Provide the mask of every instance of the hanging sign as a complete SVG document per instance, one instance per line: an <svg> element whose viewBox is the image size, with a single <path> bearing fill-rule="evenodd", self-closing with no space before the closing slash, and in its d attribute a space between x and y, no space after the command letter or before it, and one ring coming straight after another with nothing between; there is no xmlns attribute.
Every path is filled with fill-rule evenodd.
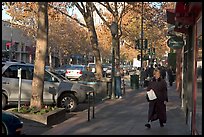
<svg viewBox="0 0 204 137"><path fill-rule="evenodd" d="M183 47L184 45L184 41L182 37L175 36L170 38L169 38L167 42L168 47L175 49L178 49Z"/></svg>

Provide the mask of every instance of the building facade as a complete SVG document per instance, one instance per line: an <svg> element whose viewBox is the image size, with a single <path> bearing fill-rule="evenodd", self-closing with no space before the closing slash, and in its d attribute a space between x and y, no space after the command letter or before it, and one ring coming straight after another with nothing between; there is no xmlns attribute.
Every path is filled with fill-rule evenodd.
<svg viewBox="0 0 204 137"><path fill-rule="evenodd" d="M15 28L13 28L10 22L6 21L2 21L2 59L14 59L20 61L26 62L33 63L34 53L34 44L31 38L25 35L22 30Z"/></svg>
<svg viewBox="0 0 204 137"><path fill-rule="evenodd" d="M182 102L182 107L185 113L186 119L186 123L189 127L192 135L202 135L202 2L176 2L175 9L171 9L167 10L167 23L174 25L174 31L181 34L185 43L184 46L176 50L177 56L177 84L177 89L181 96Z"/></svg>
<svg viewBox="0 0 204 137"><path fill-rule="evenodd" d="M2 20L2 60L9 60L9 59L13 60L22 61L26 63L34 63L35 59L35 52L36 48L34 40L22 32L24 31L17 28L12 27L12 25L10 22ZM51 56L50 56L47 54L45 62L48 67L49 63L49 59L53 60L52 61L52 65L54 68L60 66L58 56L54 53L52 52Z"/></svg>

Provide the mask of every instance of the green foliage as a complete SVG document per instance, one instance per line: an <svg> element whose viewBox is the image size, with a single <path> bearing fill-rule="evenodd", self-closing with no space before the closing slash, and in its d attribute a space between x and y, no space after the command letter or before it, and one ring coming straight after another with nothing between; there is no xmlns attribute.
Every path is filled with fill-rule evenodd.
<svg viewBox="0 0 204 137"><path fill-rule="evenodd" d="M34 114L41 115L47 113L56 109L58 107L54 106L55 107L49 106L45 106L44 108L40 109L39 109L36 107L31 107L27 106L23 105L25 106L21 106L19 112L18 112L18 108L16 108L13 110L11 111L16 112L24 114Z"/></svg>

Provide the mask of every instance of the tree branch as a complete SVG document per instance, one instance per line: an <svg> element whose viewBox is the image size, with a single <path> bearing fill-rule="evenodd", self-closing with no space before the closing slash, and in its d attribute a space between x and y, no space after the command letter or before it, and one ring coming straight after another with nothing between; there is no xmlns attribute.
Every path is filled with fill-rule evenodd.
<svg viewBox="0 0 204 137"><path fill-rule="evenodd" d="M107 6L106 4L106 7L114 16L115 13L111 7L109 3L110 2L106 2Z"/></svg>
<svg viewBox="0 0 204 137"><path fill-rule="evenodd" d="M96 7L94 3L93 6L94 10L95 9L97 13L103 21L108 28L110 28L110 26L103 16L102 16L100 12Z"/></svg>
<svg viewBox="0 0 204 137"><path fill-rule="evenodd" d="M56 10L64 15L65 15L72 19L73 20L74 20L79 24L82 26L87 28L87 25L84 24L79 21L78 19L74 18L66 13L65 13L59 9L50 4L48 4L49 6Z"/></svg>
<svg viewBox="0 0 204 137"><path fill-rule="evenodd" d="M106 8L113 16L114 14L114 12L111 8L108 2L105 3L107 4L105 4L101 2L97 2Z"/></svg>
<svg viewBox="0 0 204 137"><path fill-rule="evenodd" d="M125 1L123 7L123 8L120 15L119 16L119 22L120 22L119 26L120 34L118 35L119 37L119 39L122 35L122 21L123 13L125 13Z"/></svg>
<svg viewBox="0 0 204 137"><path fill-rule="evenodd" d="M82 1L81 4L83 8L83 12L85 13L85 7Z"/></svg>
<svg viewBox="0 0 204 137"><path fill-rule="evenodd" d="M123 15L124 12L125 14L125 1L123 7L123 8L119 16L119 20L121 20Z"/></svg>
<svg viewBox="0 0 204 137"><path fill-rule="evenodd" d="M82 8L81 7L76 1L74 4L78 9L81 13L83 16L85 13L85 7L84 9Z"/></svg>

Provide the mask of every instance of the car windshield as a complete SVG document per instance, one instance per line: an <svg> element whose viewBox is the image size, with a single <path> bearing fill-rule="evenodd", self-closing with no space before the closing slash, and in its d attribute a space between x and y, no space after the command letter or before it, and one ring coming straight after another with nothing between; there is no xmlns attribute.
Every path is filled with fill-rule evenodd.
<svg viewBox="0 0 204 137"><path fill-rule="evenodd" d="M57 73L52 71L51 73L52 73L56 76L61 80L68 80L66 78L61 75Z"/></svg>
<svg viewBox="0 0 204 137"><path fill-rule="evenodd" d="M89 64L89 67L95 67L95 64Z"/></svg>
<svg viewBox="0 0 204 137"><path fill-rule="evenodd" d="M73 70L84 70L86 68L83 66L72 66L68 69Z"/></svg>
<svg viewBox="0 0 204 137"><path fill-rule="evenodd" d="M56 68L59 69L67 69L71 67L71 65L63 65L63 66Z"/></svg>

